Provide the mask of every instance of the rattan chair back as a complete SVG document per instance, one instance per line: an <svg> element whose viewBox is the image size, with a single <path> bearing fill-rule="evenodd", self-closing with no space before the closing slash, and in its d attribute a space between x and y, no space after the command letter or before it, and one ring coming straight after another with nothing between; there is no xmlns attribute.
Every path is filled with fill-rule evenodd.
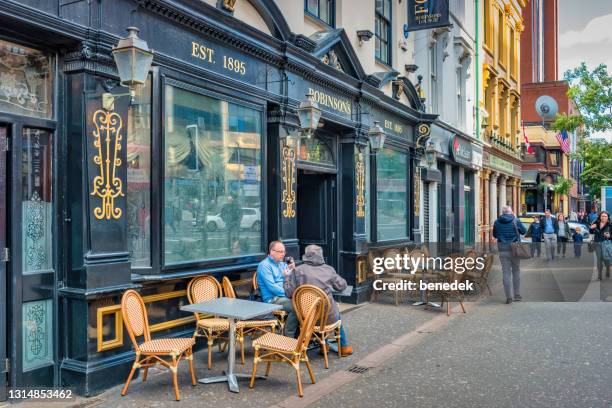
<svg viewBox="0 0 612 408"><path fill-rule="evenodd" d="M236 295L232 284L228 277L224 276L222 280L223 294L224 292L225 297L232 298L236 298Z"/></svg>
<svg viewBox="0 0 612 408"><path fill-rule="evenodd" d="M217 279L209 275L194 277L189 283L187 289L187 296L190 304L199 303L219 298L222 294L222 289ZM199 319L201 315L195 313L196 317Z"/></svg>
<svg viewBox="0 0 612 408"><path fill-rule="evenodd" d="M324 303L321 298L316 298L309 306L307 310L303 321L300 327L300 335L299 335L295 352L300 354L306 351L312 337L315 326L319 317L322 313Z"/></svg>
<svg viewBox="0 0 612 408"><path fill-rule="evenodd" d="M331 304L327 295L323 290L313 285L300 285L295 291L292 298L293 307L301 327L303 326L308 312L314 303L319 299L321 300L321 314L316 319L316 325L323 328L327 325L327 316L331 308Z"/></svg>
<svg viewBox="0 0 612 408"><path fill-rule="evenodd" d="M488 276L492 268L494 261L494 255L489 253L490 254L487 254L485 258L484 267L482 272L481 279L486 280L488 279Z"/></svg>
<svg viewBox="0 0 612 408"><path fill-rule="evenodd" d="M143 301L139 293L134 290L128 290L122 295L121 308L123 321L132 342L136 350L139 350L139 346L137 341L137 337L144 336L144 341L148 341L151 339L146 309Z"/></svg>

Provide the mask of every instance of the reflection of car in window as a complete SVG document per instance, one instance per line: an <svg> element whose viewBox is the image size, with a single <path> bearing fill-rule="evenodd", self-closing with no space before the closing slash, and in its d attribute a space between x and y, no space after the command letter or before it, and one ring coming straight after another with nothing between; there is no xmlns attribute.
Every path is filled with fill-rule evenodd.
<svg viewBox="0 0 612 408"><path fill-rule="evenodd" d="M242 213L242 217L240 225L240 229L248 229L254 231L261 231L261 219L260 210L257 208L242 208L241 211ZM206 215L206 227L208 231L212 231L221 230L226 228L225 224L221 217L219 213L214 215Z"/></svg>

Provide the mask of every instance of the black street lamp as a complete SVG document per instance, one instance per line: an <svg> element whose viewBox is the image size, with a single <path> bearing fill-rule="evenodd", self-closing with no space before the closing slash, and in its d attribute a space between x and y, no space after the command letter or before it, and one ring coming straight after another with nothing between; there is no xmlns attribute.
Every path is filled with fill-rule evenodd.
<svg viewBox="0 0 612 408"><path fill-rule="evenodd" d="M383 148L386 135L384 131L380 125L379 126L379 121L374 121L368 132L368 137L370 145L371 151L375 154Z"/></svg>
<svg viewBox="0 0 612 408"><path fill-rule="evenodd" d="M322 112L314 98L314 96L311 92L306 95L307 99L302 101L297 109L300 126L302 133L308 138L310 138L318 127Z"/></svg>

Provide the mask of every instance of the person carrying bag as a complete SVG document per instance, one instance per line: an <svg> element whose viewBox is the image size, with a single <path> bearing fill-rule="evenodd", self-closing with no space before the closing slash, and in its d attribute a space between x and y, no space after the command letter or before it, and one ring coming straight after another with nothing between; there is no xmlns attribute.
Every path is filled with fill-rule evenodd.
<svg viewBox="0 0 612 408"><path fill-rule="evenodd" d="M502 213L494 223L493 232L493 237L497 239L500 262L502 267L504 292L506 296L506 304L510 304L513 302L512 291L514 294L514 301L518 301L522 300L520 293L520 260L525 256L531 258L530 247L520 243L520 235L526 233L526 229L522 222L515 217L510 206L502 206ZM512 277L512 285L510 283Z"/></svg>

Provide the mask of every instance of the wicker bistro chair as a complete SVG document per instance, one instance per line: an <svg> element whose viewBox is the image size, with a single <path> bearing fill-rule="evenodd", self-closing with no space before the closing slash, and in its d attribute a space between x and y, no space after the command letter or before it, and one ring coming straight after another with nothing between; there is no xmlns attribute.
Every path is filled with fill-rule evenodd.
<svg viewBox="0 0 612 408"><path fill-rule="evenodd" d="M325 364L325 368L329 369L328 356L328 347L325 340L331 337L335 337L338 347L338 354L341 358L340 333L341 319L331 324L327 324L328 315L331 308L330 300L323 290L313 285L301 285L295 291L292 298L293 307L301 327L305 325L305 320L308 311L317 299L321 299L321 313L316 319L313 335L316 340L321 346L323 352Z"/></svg>
<svg viewBox="0 0 612 408"><path fill-rule="evenodd" d="M303 397L300 368L300 362L305 362L312 383L315 384L315 378L307 354L307 348L313 332L317 317L321 312L321 299L316 299L306 314L298 339L284 336L274 333L268 333L253 341L253 345L255 352L253 363L253 369L249 387L253 389L256 376L258 362L266 362L267 364L265 376L268 377L272 362L284 362L292 366L296 372L298 391L298 396Z"/></svg>
<svg viewBox="0 0 612 408"><path fill-rule="evenodd" d="M192 385L196 386L196 378L193 365L193 355L192 348L195 343L194 338L175 338L151 339L147 313L144 303L140 295L135 290L128 290L123 295L121 303L121 309L123 320L136 352L136 358L125 384L121 392L122 397L126 394L136 369L144 368L143 381L146 381L149 367L160 364L168 368L172 373L176 401L180 400L177 373L179 363L183 360L188 360L192 383ZM139 344L137 340L141 335L145 341ZM169 357L166 361L165 357Z"/></svg>
<svg viewBox="0 0 612 408"><path fill-rule="evenodd" d="M464 297L462 291L458 290L447 289L449 290L436 290L428 291L427 299L430 292L436 294L441 297L441 307L446 303L447 309L447 315L450 316L450 303L453 296L460 305L464 314L466 311L463 301ZM434 283L448 283L450 284L456 281L460 283L465 280L465 273L459 273L454 270L452 270L445 273L439 273L439 279L434 281Z"/></svg>
<svg viewBox="0 0 612 408"><path fill-rule="evenodd" d="M227 345L227 337L222 336L229 331L229 322L226 318L210 317L205 317L198 313L194 313L196 320L196 328L194 332L194 340L198 337L206 337L208 348L208 369L212 368L212 346L215 340L224 340ZM212 276L200 276L192 279L189 283L187 289L188 300L190 304L199 303L218 298L222 295L222 289L217 279ZM221 352L221 342L218 342L219 349Z"/></svg>
<svg viewBox="0 0 612 408"><path fill-rule="evenodd" d="M480 293L483 293L485 286L491 296L492 292L489 286L488 281L488 276L492 268L494 260L494 255L490 253L486 254L484 266L481 270L475 268L471 271L466 271L466 279L469 279L475 283L478 287Z"/></svg>
<svg viewBox="0 0 612 408"><path fill-rule="evenodd" d="M241 352L241 364L245 365L244 340L245 336L249 336L253 338L259 334L264 334L270 332L274 332L278 323L277 319L272 319L270 320L254 320L238 321L236 327L236 338L240 346ZM222 282L223 291L226 297L231 298L237 298L231 282L228 277L223 277Z"/></svg>
<svg viewBox="0 0 612 408"><path fill-rule="evenodd" d="M280 332L282 334L284 334L284 330L286 321L288 316L288 313L284 310L280 309L282 310L277 310L273 311L273 314L277 320L279 324ZM255 272L253 276L252 281L253 291L256 292L258 291L257 272Z"/></svg>
<svg viewBox="0 0 612 408"><path fill-rule="evenodd" d="M379 280L385 283L398 283L407 278L406 276L402 276L400 269L393 268L387 270L377 278ZM394 258L398 255L402 256L403 254L399 248L391 248L384 251L382 255L385 258ZM399 304L401 295L399 291L392 291L394 298L394 303L397 307ZM377 301L380 291L375 290L372 294L371 299L372 303L373 302ZM371 259L369 257L370 264L373 268L373 256Z"/></svg>

